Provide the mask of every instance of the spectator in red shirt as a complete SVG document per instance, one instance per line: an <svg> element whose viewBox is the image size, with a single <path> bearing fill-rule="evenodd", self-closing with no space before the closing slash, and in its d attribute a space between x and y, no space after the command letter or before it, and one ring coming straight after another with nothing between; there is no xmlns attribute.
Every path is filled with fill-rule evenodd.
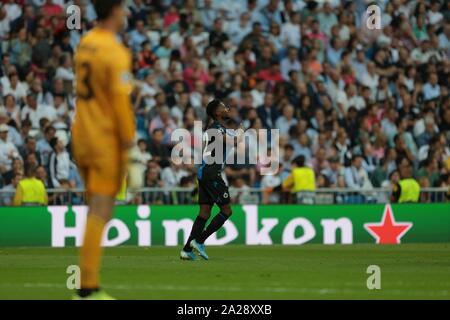
<svg viewBox="0 0 450 320"><path fill-rule="evenodd" d="M279 62L275 60L273 60L271 65L270 68L262 70L258 73L258 77L264 81L267 81L271 87L274 87L276 84L284 81L280 68Z"/></svg>
<svg viewBox="0 0 450 320"><path fill-rule="evenodd" d="M318 20L314 20L312 24L312 28L311 32L307 34L307 37L312 40L317 40L315 39L322 41L323 46L324 48L327 44L328 39L324 32L320 31L320 24Z"/></svg>
<svg viewBox="0 0 450 320"><path fill-rule="evenodd" d="M63 8L60 6L56 4L54 4L52 0L46 0L45 4L41 7L43 8L41 9L43 14L48 17L59 16L61 17L63 14Z"/></svg>
<svg viewBox="0 0 450 320"><path fill-rule="evenodd" d="M175 7L177 6L172 4L164 16L164 23L163 21L164 28L169 28L173 25L179 22L180 18L177 7Z"/></svg>
<svg viewBox="0 0 450 320"><path fill-rule="evenodd" d="M45 26L50 27L54 34L56 34L64 29L65 27L64 10L60 5L54 4L52 0L46 0L45 4L41 7L40 12L45 18Z"/></svg>
<svg viewBox="0 0 450 320"><path fill-rule="evenodd" d="M149 41L147 40L142 43L142 51L138 54L139 66L142 68L147 68L152 67L157 59L157 58L152 51L151 45Z"/></svg>
<svg viewBox="0 0 450 320"><path fill-rule="evenodd" d="M203 66L199 58L194 58L192 61L191 66L187 67L184 72L183 75L184 80L187 84L189 88L190 91L193 91L195 86L196 81L200 81L204 83L205 85L209 82L210 78L209 74L208 73Z"/></svg>

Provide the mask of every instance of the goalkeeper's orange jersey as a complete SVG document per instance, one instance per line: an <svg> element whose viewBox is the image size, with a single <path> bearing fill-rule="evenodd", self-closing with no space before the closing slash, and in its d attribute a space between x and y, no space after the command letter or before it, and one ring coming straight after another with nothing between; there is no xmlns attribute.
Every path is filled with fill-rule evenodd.
<svg viewBox="0 0 450 320"><path fill-rule="evenodd" d="M131 55L127 48L120 43L112 32L99 28L95 28L83 37L77 50L75 57L76 87L76 103L75 118L73 126L73 136L76 147L82 149L88 148L90 156L101 155L102 150L113 148L121 149L125 145L131 143L134 138L135 128L133 112L130 99L132 88L131 61Z"/></svg>

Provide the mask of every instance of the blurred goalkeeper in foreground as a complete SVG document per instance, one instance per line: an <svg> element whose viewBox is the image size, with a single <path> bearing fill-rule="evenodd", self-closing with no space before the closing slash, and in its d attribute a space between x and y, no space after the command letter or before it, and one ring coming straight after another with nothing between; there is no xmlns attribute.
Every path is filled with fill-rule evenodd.
<svg viewBox="0 0 450 320"><path fill-rule="evenodd" d="M99 276L100 262L102 253L101 242L105 225L111 219L115 199L125 175L127 160L127 153L134 139L135 127L130 98L132 87L131 64L131 54L116 38L116 34L123 29L125 19L124 0L95 0L94 4L99 22L97 26L82 38L76 53L76 116L73 128L73 151L87 190L89 210L86 225L83 245L80 253L81 287L74 299L107 300L112 298L100 289Z"/></svg>

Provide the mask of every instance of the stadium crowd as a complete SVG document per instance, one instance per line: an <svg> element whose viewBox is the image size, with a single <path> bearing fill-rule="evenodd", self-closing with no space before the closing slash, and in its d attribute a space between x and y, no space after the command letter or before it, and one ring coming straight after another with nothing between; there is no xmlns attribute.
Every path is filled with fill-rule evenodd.
<svg viewBox="0 0 450 320"><path fill-rule="evenodd" d="M363 0L348 1L264 0L125 0L128 8L127 29L119 37L133 52L133 73L137 82L132 97L137 123L137 144L131 152L129 187L135 189L146 187L195 187L195 167L192 163L179 165L171 162L171 133L179 127L190 131L188 140L192 148L200 146L203 138L194 133L194 121L206 121L205 105L215 97L223 100L230 106L232 117L249 129L280 129L281 167L275 176L260 175L263 158L255 136L248 132L246 149L237 151L258 154L258 164L226 165L225 172L229 184L241 190L252 187L275 188L288 178L293 164L312 167L314 188L338 187L365 190L387 186L399 180L401 166L412 166L414 177L422 187L450 187L450 43L450 2L435 0L382 0L376 2L381 13L381 29L368 28L367 6L374 3ZM96 15L90 0L1 0L0 15L0 189L13 191L24 175L24 166L37 166L36 175L48 188L82 188L82 182L71 155L70 130L75 108L73 63L80 37L96 25ZM81 29L68 30L66 8L73 3L81 8ZM12 196L2 195L0 205L11 204Z"/></svg>

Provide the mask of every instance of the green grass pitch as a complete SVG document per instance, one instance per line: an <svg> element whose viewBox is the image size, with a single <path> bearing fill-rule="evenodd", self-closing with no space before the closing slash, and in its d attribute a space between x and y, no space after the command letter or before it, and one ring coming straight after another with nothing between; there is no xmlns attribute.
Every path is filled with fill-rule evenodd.
<svg viewBox="0 0 450 320"><path fill-rule="evenodd" d="M112 295L119 299L450 299L450 244L431 244L409 245L404 244L399 246L356 245L342 246L309 245L299 246L262 246L258 247L240 246L210 247L208 251L211 261L179 261L179 248L165 247L138 248L132 247L107 248L103 262L102 279L103 287ZM42 248L0 248L0 299L69 299L72 293L66 287L66 267L77 263L77 250L73 248L60 249ZM370 275L366 273L368 265L378 265L381 269L381 290L368 290L365 283Z"/></svg>

